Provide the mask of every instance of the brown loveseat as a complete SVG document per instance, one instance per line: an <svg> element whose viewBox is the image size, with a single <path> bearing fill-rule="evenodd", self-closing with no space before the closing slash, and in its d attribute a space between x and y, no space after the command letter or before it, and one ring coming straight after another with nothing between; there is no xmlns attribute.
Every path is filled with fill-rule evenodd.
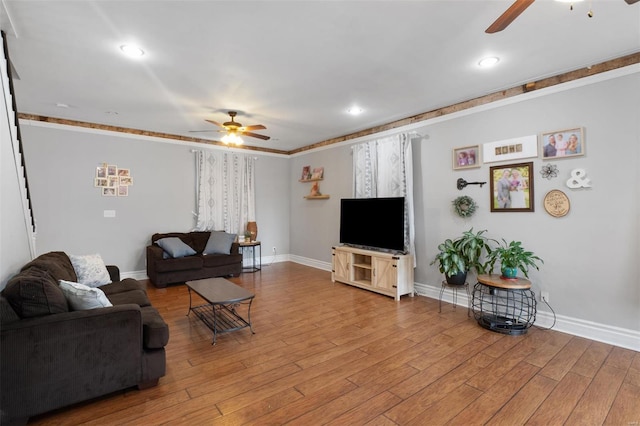
<svg viewBox="0 0 640 426"><path fill-rule="evenodd" d="M147 274L149 278L156 287L163 288L169 284L184 283L185 281L225 276L239 275L242 270L242 255L239 250L239 243L231 241L235 239L235 235L217 231L212 231L218 235L223 235L231 239L223 253L204 253L212 233L208 231L195 231L186 233L157 233L152 236L150 245L146 247ZM194 250L194 254L175 258L170 256L158 245L158 241L166 238L178 238Z"/></svg>
<svg viewBox="0 0 640 426"><path fill-rule="evenodd" d="M144 285L133 279L120 280L118 267L106 266L112 283L98 287L113 306L73 311L62 290L59 280L77 282L77 276L69 257L63 252L51 252L42 255L25 265L18 274L11 278L0 295L0 425L24 423L29 417L134 386L141 388L154 386L165 373L165 349L169 336L168 327L159 313L150 303Z"/></svg>

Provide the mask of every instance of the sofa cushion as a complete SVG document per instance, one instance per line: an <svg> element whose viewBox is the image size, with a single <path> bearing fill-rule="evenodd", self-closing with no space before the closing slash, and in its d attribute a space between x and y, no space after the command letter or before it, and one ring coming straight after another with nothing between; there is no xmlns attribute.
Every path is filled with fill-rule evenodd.
<svg viewBox="0 0 640 426"><path fill-rule="evenodd" d="M120 281L113 282L99 287L107 296L118 293L131 291L132 290L145 290L144 285L138 281L132 278L127 278Z"/></svg>
<svg viewBox="0 0 640 426"><path fill-rule="evenodd" d="M3 293L16 313L22 318L27 318L59 313L68 312L69 310L66 298L59 287L57 283L48 272L33 267L20 273L8 281Z"/></svg>
<svg viewBox="0 0 640 426"><path fill-rule="evenodd" d="M102 285L111 283L111 279L105 264L100 255L101 254L77 255L70 254L69 257L77 276L77 282L92 287L97 287Z"/></svg>
<svg viewBox="0 0 640 426"><path fill-rule="evenodd" d="M211 231L208 241L202 253L207 255L211 254L230 254L231 246L235 239L237 235L229 233L222 231Z"/></svg>
<svg viewBox="0 0 640 426"><path fill-rule="evenodd" d="M177 237L170 237L161 239L156 242L170 257L175 258L180 258L196 254L196 251Z"/></svg>
<svg viewBox="0 0 640 426"><path fill-rule="evenodd" d="M169 337L169 328L157 310L151 306L141 307L141 309L143 328L143 344L145 348L153 349L166 347Z"/></svg>
<svg viewBox="0 0 640 426"><path fill-rule="evenodd" d="M98 288L93 288L83 284L62 280L60 280L59 285L69 304L73 310L86 310L113 306L107 298L103 291Z"/></svg>
<svg viewBox="0 0 640 426"><path fill-rule="evenodd" d="M43 271L49 272L56 284L60 279L75 282L77 282L77 277L72 264L67 254L61 251L44 253L22 267L22 271L35 267Z"/></svg>
<svg viewBox="0 0 640 426"><path fill-rule="evenodd" d="M151 305L146 293L142 290L138 289L124 292L116 293L111 294L107 296L110 301L113 305L134 304L143 307Z"/></svg>
<svg viewBox="0 0 640 426"><path fill-rule="evenodd" d="M155 266L156 272L171 272L195 269L200 269L203 265L203 259L199 256L188 256L188 257L173 259L166 259L161 261L157 261Z"/></svg>
<svg viewBox="0 0 640 426"><path fill-rule="evenodd" d="M213 254L210 255L202 255L203 263L204 267L210 268L213 267L224 266L236 263L242 263L242 255L233 255Z"/></svg>

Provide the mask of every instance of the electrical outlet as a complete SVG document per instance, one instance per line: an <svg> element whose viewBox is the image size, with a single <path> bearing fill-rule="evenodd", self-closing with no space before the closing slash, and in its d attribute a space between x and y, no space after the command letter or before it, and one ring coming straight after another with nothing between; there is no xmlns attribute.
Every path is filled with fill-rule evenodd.
<svg viewBox="0 0 640 426"><path fill-rule="evenodd" d="M550 303L549 296L549 292L545 291L542 291L541 294L541 301L547 301L545 302Z"/></svg>

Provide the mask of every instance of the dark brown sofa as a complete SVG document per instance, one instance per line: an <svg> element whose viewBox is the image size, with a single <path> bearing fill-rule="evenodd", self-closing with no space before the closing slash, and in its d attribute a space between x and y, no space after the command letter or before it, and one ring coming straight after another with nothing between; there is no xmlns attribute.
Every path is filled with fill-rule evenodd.
<svg viewBox="0 0 640 426"><path fill-rule="evenodd" d="M239 250L238 242L231 243L230 254L202 254L212 233L208 231L195 231L186 233L157 233L152 236L150 245L146 247L147 274L149 278L156 287L163 288L169 284L184 283L185 281L217 277L239 275L242 270L242 255ZM177 237L194 250L197 254L178 258L172 258L165 256L162 248L158 246L157 241L164 238L171 238Z"/></svg>
<svg viewBox="0 0 640 426"><path fill-rule="evenodd" d="M77 276L67 255L63 252L51 252L38 257L23 267L21 271L9 280L0 297L0 425L24 424L29 417L130 387L146 388L157 384L159 378L165 375L165 347L169 337L168 327L159 313L150 303L143 284L133 279L120 280L118 267L106 266L113 283L99 287L114 306L72 311L58 284L60 280L76 282Z"/></svg>

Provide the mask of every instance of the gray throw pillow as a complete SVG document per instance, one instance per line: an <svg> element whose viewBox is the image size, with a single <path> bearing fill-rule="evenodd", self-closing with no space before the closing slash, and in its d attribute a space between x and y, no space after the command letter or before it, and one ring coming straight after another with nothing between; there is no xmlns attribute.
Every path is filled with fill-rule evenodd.
<svg viewBox="0 0 640 426"><path fill-rule="evenodd" d="M221 231L212 231L204 250L202 254L230 254L231 245L235 240L237 234L232 234Z"/></svg>
<svg viewBox="0 0 640 426"><path fill-rule="evenodd" d="M195 255L196 251L184 242L179 238L175 237L168 237L157 240L156 243L167 253L173 258L179 258L187 256Z"/></svg>

